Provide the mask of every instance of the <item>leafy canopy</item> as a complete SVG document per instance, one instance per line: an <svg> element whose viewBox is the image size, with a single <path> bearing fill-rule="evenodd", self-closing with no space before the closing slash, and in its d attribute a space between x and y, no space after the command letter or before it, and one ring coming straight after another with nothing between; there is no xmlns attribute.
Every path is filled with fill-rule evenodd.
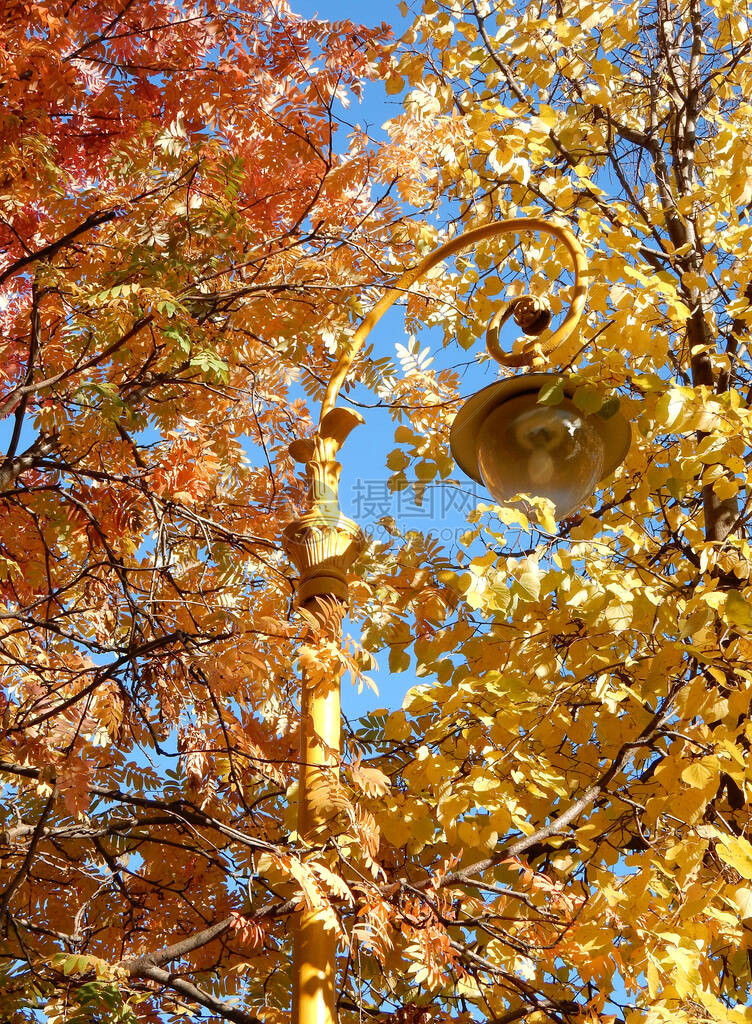
<svg viewBox="0 0 752 1024"><path fill-rule="evenodd" d="M404 937L395 946L420 989L410 1001L461 1018L465 1013L494 1020L748 1021L749 816L747 794L751 671L747 467L750 450L748 323L750 319L750 13L744 6L700 3L427 3L394 53L386 89L405 94L404 113L392 123L392 160L413 163L401 183L403 200L418 207L441 203L455 230L485 219L529 215L568 221L589 255L593 283L582 333L537 367L576 375L575 402L586 412L608 411L616 399L633 424L633 445L624 465L589 504L558 525L544 506L476 509L457 553L441 552L411 536L397 543L376 590L381 607L395 606L402 616L368 628L366 646L401 651L392 668L412 667L426 680L409 692L402 710L373 723L373 749L392 744L383 768L392 779L393 806L375 816L411 886L391 920ZM473 345L502 300L521 294L547 295L556 314L566 303L566 254L536 236L524 236L446 268L460 300L428 310L449 344ZM436 397L418 416L402 413L394 486L441 480L453 472L444 459L458 381L414 368L412 400L432 381ZM425 928L404 939L405 916ZM372 988L385 996L387 987L376 971Z"/></svg>
<svg viewBox="0 0 752 1024"><path fill-rule="evenodd" d="M573 1022L748 1021L752 865L746 783L752 663L746 472L750 443L749 387L751 50L747 9L722 3L425 3L401 43L351 25L301 21L280 4L51 2L18 6L3 23L3 396L8 442L0 473L3 697L3 991L20 1020L41 1009L51 1020L171 1020L202 1007L220 1020L288 1020L290 938L299 907L318 908L340 939L340 1019ZM342 645L313 634L291 606L292 570L279 549L280 530L305 504L286 444L310 431L309 399L319 399L337 349L362 310L357 296L467 224L524 214L567 220L589 254L593 280L583 332L539 368L576 373L580 408L594 413L618 403L635 425L628 460L590 503L558 525L544 503L474 509L456 550L388 521L352 571L351 618L363 635ZM461 485L448 454L448 425L478 375L461 373L490 316L524 287L565 308L566 260L548 241L528 236L460 258L407 299L408 330L435 324L447 343L431 364L421 342L402 348L401 370L366 350L351 378L394 413L396 447L387 460L395 490ZM294 834L298 677L361 676L385 657L394 674L409 668L420 678L398 711L376 711L347 730L343 764L327 843L307 849ZM378 154L359 130L334 149L333 100L376 72L405 104Z"/></svg>

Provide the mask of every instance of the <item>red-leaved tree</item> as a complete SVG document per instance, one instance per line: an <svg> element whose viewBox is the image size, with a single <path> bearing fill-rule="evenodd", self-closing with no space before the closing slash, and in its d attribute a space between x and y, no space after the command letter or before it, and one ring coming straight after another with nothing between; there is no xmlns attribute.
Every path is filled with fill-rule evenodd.
<svg viewBox="0 0 752 1024"><path fill-rule="evenodd" d="M4 1019L159 1021L197 1005L226 1020L254 1020L250 1006L285 1020L289 996L287 922L296 890L323 900L327 882L301 866L290 842L286 792L295 777L297 741L295 649L306 624L291 614L292 582L279 545L280 526L300 511L303 495L286 445L310 427L303 386L325 376L331 330L349 321L352 284L375 280L375 251L396 210L374 184L369 140L358 128L335 137L334 104L359 88L387 31L301 19L281 0L24 0L3 6L0 25L0 396L4 456L0 464L0 609L2 828L0 985ZM254 880L258 855L270 855L281 880L278 890ZM352 816L352 834L368 848L367 824ZM322 650L317 665L348 656Z"/></svg>

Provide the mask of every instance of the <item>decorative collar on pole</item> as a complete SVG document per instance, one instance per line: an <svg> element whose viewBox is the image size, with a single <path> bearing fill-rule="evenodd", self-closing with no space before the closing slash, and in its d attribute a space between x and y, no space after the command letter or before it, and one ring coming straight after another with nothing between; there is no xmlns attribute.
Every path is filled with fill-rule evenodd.
<svg viewBox="0 0 752 1024"><path fill-rule="evenodd" d="M305 465L308 481L310 509L303 516L289 524L283 532L283 546L300 573L295 600L299 606L327 598L346 603L348 595L346 573L364 547L365 540L359 526L340 512L338 490L341 465L335 458L352 429L363 422L363 417L352 409L334 408L324 416L313 438L292 441L289 450L292 457Z"/></svg>

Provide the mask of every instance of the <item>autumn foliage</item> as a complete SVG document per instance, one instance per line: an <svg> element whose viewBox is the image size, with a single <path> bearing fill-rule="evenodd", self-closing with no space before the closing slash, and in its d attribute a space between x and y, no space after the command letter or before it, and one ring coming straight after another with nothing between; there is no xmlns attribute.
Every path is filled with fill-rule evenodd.
<svg viewBox="0 0 752 1024"><path fill-rule="evenodd" d="M651 1024L749 1021L752 858L747 790L752 634L747 468L752 442L750 407L752 49L747 11L725 2L424 3L403 40L352 24L306 20L268 0L12 0L0 13L0 399L3 451L0 473L1 826L0 975L4 1019L66 1021L289 1020L291 941L300 907L317 908L339 939L340 1020ZM589 255L593 283L583 331L537 368L576 374L576 404L594 414L618 403L634 424L630 456L590 503L559 524L543 502L472 508L457 547L387 519L352 571L350 637L340 644L293 607L294 570L281 548L281 531L306 505L288 443L308 435L336 352L383 282L464 226L524 214L567 220ZM389 406L397 445L386 457L393 491L465 487L448 454L448 431L460 397L491 377L472 368L488 318L524 288L565 309L567 261L552 243L530 235L456 259L406 300L408 330L432 325L435 364L412 342L397 363L368 348L359 358L343 401ZM311 846L295 835L299 679L364 678L376 664L418 677L401 705L347 726L340 783L326 794L331 832ZM379 76L400 101L385 146L336 121L366 79ZM541 400L560 401L555 383Z"/></svg>
<svg viewBox="0 0 752 1024"><path fill-rule="evenodd" d="M382 32L302 20L280 3L62 2L2 5L1 396L4 447L0 552L3 768L2 1011L19 1017L40 1008L49 1020L167 1019L183 996L219 1013L225 995L265 983L271 1007L286 1005L284 917L247 911L258 855L269 850L292 880L296 863L284 808L296 767L296 638L307 626L291 614L292 577L279 547L280 527L301 509L302 491L286 446L310 424L300 374L322 375L329 359L321 334L349 317L347 281L373 279L371 251L395 210L370 187L369 149L357 129L338 142L331 109L336 99L358 92ZM263 886L250 897L255 909L275 897ZM189 965L166 985L177 958Z"/></svg>

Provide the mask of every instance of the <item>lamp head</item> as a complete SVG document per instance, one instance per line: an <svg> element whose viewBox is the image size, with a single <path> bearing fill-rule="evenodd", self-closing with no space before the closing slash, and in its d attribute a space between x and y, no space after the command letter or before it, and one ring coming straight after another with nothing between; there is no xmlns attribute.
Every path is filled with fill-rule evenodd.
<svg viewBox="0 0 752 1024"><path fill-rule="evenodd" d="M564 377L563 385L564 397L558 405L542 405L537 402L539 391L546 383L562 379L556 375L539 373L522 375L490 385L470 398L459 411L451 429L450 442L455 461L468 476L484 484L498 503L508 502L515 494L523 492L548 498L553 502L557 519L565 518L594 493L599 482L609 476L625 459L631 439L629 422L618 411L608 418L580 411L570 399L576 387Z"/></svg>

